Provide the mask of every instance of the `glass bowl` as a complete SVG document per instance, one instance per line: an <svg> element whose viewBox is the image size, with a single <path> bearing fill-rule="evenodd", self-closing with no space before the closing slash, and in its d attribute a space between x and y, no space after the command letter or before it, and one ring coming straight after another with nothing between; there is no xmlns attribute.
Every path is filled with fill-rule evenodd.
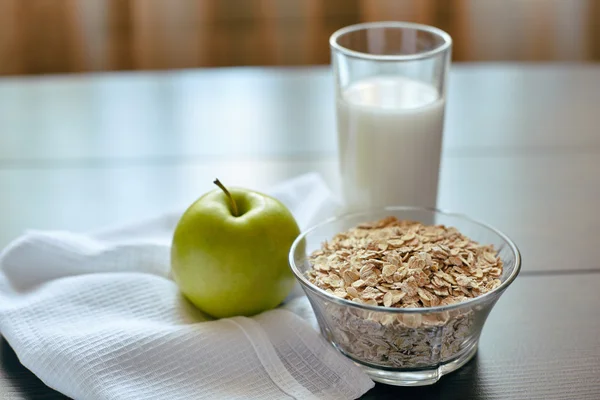
<svg viewBox="0 0 600 400"><path fill-rule="evenodd" d="M521 264L520 254L516 246L506 235L491 227L462 215L431 209L408 207L386 207L374 210L346 215L327 220L301 234L292 245L289 258L291 268L309 300L323 336L342 353L360 366L375 381L398 386L416 386L434 384L444 375L456 370L468 362L476 353L480 335L486 319L497 300L518 275ZM443 225L455 227L464 235L481 244L493 244L504 264L500 286L482 295L457 304L424 308L394 308L361 304L337 297L319 288L307 279L306 272L311 269L308 256L337 234L366 222L378 220L392 215L399 219L417 221L427 225Z"/></svg>

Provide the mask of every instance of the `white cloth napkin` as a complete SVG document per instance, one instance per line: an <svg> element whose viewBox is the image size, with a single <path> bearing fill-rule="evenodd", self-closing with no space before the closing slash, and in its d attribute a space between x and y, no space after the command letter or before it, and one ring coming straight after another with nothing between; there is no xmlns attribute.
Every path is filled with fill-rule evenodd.
<svg viewBox="0 0 600 400"><path fill-rule="evenodd" d="M173 400L186 399L355 399L373 387L373 382L356 366L335 351L306 320L311 318L306 298L300 296L282 307L251 318L239 317L211 321L182 298L175 283L169 279L169 249L172 232L181 213L176 212L138 223L86 234L57 231L48 232L32 231L14 241L0 254L0 332L14 349L21 362L49 386L76 400L91 399ZM269 192L288 206L303 228L331 213L336 206L329 191L318 175L309 174L285 183Z"/></svg>

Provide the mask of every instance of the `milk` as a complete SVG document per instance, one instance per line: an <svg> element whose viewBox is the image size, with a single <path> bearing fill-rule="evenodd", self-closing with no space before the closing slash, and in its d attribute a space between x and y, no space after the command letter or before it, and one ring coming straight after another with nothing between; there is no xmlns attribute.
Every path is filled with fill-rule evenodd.
<svg viewBox="0 0 600 400"><path fill-rule="evenodd" d="M337 99L338 139L342 189L348 211L387 205L409 205L435 207L436 203L444 113L444 101L435 88L423 83L405 78L381 76L358 81L346 88Z"/></svg>

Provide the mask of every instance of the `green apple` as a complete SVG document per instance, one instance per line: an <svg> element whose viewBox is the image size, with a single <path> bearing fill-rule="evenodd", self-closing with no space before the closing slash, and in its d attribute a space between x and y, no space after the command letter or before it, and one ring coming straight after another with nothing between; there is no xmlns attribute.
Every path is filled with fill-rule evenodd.
<svg viewBox="0 0 600 400"><path fill-rule="evenodd" d="M214 183L221 187L203 195L186 210L179 221L174 233L171 252L171 263L172 275L185 297L201 310L214 317L220 318L240 315L249 316L271 309L279 305L292 289L295 281L294 277L288 266L288 253L292 243L301 231L289 210L277 199L261 193L240 188L228 190L217 179Z"/></svg>

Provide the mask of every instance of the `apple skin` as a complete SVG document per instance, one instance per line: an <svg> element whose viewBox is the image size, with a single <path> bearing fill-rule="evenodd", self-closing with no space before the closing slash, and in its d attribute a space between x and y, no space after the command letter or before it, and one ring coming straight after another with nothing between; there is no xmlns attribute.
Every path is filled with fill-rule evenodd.
<svg viewBox="0 0 600 400"><path fill-rule="evenodd" d="M300 230L292 214L281 202L267 195L241 188L230 188L230 192L237 205L239 217L233 215L230 198L219 188L202 196L185 211L175 229L171 251L171 267L173 277L185 297L201 310L214 317L250 316L277 307L293 289L295 279L288 265L288 254L293 241L299 235Z"/></svg>

